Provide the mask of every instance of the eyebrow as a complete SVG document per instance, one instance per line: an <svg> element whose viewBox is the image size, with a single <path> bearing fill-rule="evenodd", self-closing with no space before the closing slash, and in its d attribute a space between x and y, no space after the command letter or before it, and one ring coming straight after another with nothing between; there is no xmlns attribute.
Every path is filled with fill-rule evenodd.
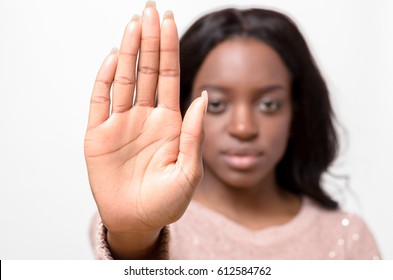
<svg viewBox="0 0 393 280"><path fill-rule="evenodd" d="M221 92L226 93L230 92L230 89L225 87L213 85L206 84L208 85L202 85L199 90L201 91L203 90L207 90L205 91L209 92L209 90Z"/></svg>
<svg viewBox="0 0 393 280"><path fill-rule="evenodd" d="M285 87L279 84L274 84L264 87L255 89L254 91L259 94L262 95L263 95L274 92L281 91L285 91L286 89ZM203 85L199 88L202 90L207 90L209 93L209 89L213 91L218 91L224 93L228 93L232 90L229 88L215 85L211 85L207 84L205 85Z"/></svg>

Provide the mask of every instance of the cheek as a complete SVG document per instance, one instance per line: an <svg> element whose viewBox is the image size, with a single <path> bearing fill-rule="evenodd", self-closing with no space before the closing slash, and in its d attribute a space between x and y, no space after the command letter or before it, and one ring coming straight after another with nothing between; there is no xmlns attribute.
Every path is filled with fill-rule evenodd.
<svg viewBox="0 0 393 280"><path fill-rule="evenodd" d="M290 134L290 121L289 119L285 119L283 120L277 121L274 125L274 130L272 134L273 134L275 138L280 139L286 140L289 138Z"/></svg>
<svg viewBox="0 0 393 280"><path fill-rule="evenodd" d="M265 138L270 144L272 149L280 156L285 152L288 141L290 137L291 125L290 117L285 117L287 118L278 119L267 124L264 130L265 132Z"/></svg>
<svg viewBox="0 0 393 280"><path fill-rule="evenodd" d="M203 160L210 165L216 166L217 162L219 153L222 148L225 144L227 137L225 137L225 128L224 130L225 125L223 121L219 118L206 115L204 123L204 130L205 134L204 136L203 153L202 151Z"/></svg>
<svg viewBox="0 0 393 280"><path fill-rule="evenodd" d="M204 139L204 150L210 150L214 149L217 144L219 135L219 124L217 121L213 120L209 120L208 116L205 117L204 126L204 130L205 134Z"/></svg>

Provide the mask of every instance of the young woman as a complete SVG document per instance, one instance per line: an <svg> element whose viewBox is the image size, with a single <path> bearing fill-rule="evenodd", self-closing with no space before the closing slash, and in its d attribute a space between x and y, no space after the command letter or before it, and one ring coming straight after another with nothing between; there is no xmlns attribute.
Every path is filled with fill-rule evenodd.
<svg viewBox="0 0 393 280"><path fill-rule="evenodd" d="M321 177L336 156L337 140L332 121L333 115L326 86L302 36L292 21L280 13L259 9L243 10L227 9L206 15L191 26L180 41L180 63L177 32L172 12L167 12L160 27L158 14L154 2L148 2L141 19L135 15L126 28L120 49L112 52L106 59L98 73L92 96L89 120L85 141L85 154L91 188L98 207L100 219L96 233L95 248L97 258L139 259L146 258L198 259L369 259L380 257L375 241L364 223L357 217L339 210L338 205L321 188Z"/></svg>

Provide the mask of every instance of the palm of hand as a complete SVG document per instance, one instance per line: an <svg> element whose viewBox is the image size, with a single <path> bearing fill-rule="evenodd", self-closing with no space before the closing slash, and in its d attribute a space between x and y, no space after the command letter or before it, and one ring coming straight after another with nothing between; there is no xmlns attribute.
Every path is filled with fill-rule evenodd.
<svg viewBox="0 0 393 280"><path fill-rule="evenodd" d="M90 185L102 219L107 229L119 232L138 231L161 229L164 225L174 222L183 214L202 175L200 148L202 140L202 121L207 99L206 94L192 103L183 123L178 106L179 85L178 52L178 41L176 27L171 16L165 18L160 32L156 10L151 8L146 10L142 19L142 25L137 21L132 21L126 29L119 54L112 53L104 63L98 74L92 96L88 127L85 139L85 155L88 169ZM140 47L138 80L134 82L136 59ZM110 99L110 90L113 85L112 115L109 113ZM137 83L135 104L132 104L135 83ZM154 106L156 88L158 92L158 105ZM155 33L160 40L148 41Z"/></svg>
<svg viewBox="0 0 393 280"><path fill-rule="evenodd" d="M132 224L141 220L149 228L157 228L163 225L158 221L157 216L162 217L163 213L160 209L169 209L177 204L173 199L184 196L183 200L191 196L191 186L181 187L196 179L189 179L176 164L179 151L179 138L181 126L181 117L179 112L175 112L168 109L160 108L134 107L129 111L114 115L110 121L87 132L85 141L90 142L86 151L86 155L90 164L98 178L97 188L93 190L96 200L103 201L101 215L105 223L107 215L115 216L116 220L112 218L105 224L109 228L114 227L119 230L126 231L125 226L132 228L140 226ZM168 223L174 218L167 217ZM178 208L169 212L179 212ZM182 209L187 205L181 205ZM138 219L134 223L132 219ZM90 179L94 181L94 176Z"/></svg>

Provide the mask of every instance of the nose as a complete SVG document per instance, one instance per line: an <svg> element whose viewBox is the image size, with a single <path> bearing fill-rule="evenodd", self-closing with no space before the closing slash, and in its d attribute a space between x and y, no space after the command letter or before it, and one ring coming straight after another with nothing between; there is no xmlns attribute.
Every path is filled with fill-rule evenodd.
<svg viewBox="0 0 393 280"><path fill-rule="evenodd" d="M239 105L234 107L231 113L230 121L228 127L228 132L231 136L243 141L248 141L252 140L257 137L259 132L258 128L252 107L245 104Z"/></svg>

